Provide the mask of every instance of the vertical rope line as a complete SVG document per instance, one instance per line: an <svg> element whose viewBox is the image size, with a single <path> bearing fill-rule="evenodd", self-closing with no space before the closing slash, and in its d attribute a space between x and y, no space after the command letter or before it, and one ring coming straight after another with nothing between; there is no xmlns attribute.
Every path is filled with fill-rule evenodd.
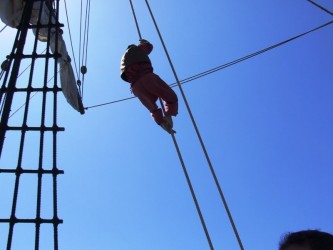
<svg viewBox="0 0 333 250"><path fill-rule="evenodd" d="M31 15L33 4L33 0L26 2L18 29L16 39L14 44L13 49L12 55L16 54L17 57L14 59L14 63L8 85L6 101L4 108L4 112L1 118L1 145L1 152L2 148L5 134L8 124L8 120L16 86L18 72L21 64L24 47L27 34L29 27L29 22ZM19 188L20 178L22 171L21 163L22 164L23 149L26 131L23 129L22 131L19 152L18 160L18 164L16 170L16 175L13 198L12 204L11 215L9 226L8 236L7 243L7 250L11 249L14 231L14 226L16 222L16 211L18 194ZM26 115L25 117L22 128L26 126Z"/></svg>
<svg viewBox="0 0 333 250"><path fill-rule="evenodd" d="M216 176L215 171L213 167L209 157L205 146L199 131L187 100L179 80L172 62L168 52L161 34L152 11L148 2L148 0L145 0L147 6L159 37L162 44L172 70L176 80L182 96L186 106L196 132L198 138L200 142L201 146L206 158L208 164L212 175L218 190L224 206L233 229L235 235L237 239L239 246L241 250L244 250L244 248L234 222L230 211L223 193L218 180Z"/></svg>
<svg viewBox="0 0 333 250"><path fill-rule="evenodd" d="M11 73L10 78L9 75L9 69L6 73L4 81L7 82L8 77L9 77L8 86L6 92L6 101L4 105L3 112L1 117L0 126L0 157L1 157L5 136L7 126L9 117L11 111L11 107L16 86L16 83L21 63L22 57L18 57L14 62ZM23 11L21 20L19 25L17 31L12 50L9 61L10 66L16 53L18 55L22 55L28 30L27 26L28 24L23 25L24 23L28 23L30 19L31 14L25 12L25 8ZM32 5L27 6L31 8L30 13L32 9ZM27 14L29 15L27 19Z"/></svg>
<svg viewBox="0 0 333 250"><path fill-rule="evenodd" d="M0 100L1 106L0 115L2 115L2 113L5 101L4 100L3 96L6 96L6 86L9 70L9 66L7 71L3 70L1 72L0 77L0 81L5 73L5 77L1 86L0 91ZM8 62L9 63L10 63L9 59ZM0 154L1 156L1 152Z"/></svg>
<svg viewBox="0 0 333 250"><path fill-rule="evenodd" d="M44 141L45 131L41 128L40 134L39 157L37 181L37 197L36 218L36 222L35 245L35 250L39 250L40 240L41 216L42 183L43 175L42 170L43 172L43 161ZM50 42L51 33L52 15L52 10L50 7L49 12L49 17L47 31L47 36L46 53L49 54ZM45 127L46 99L46 91L43 91L42 102L41 123L40 127L42 128ZM49 63L49 59L48 55L45 60L43 87L45 90L47 87L48 69ZM42 0L40 4L39 16L37 23L37 34L39 33L39 29L41 17L45 7L45 2L46 1ZM38 40L36 36L35 41L35 47L37 47Z"/></svg>
<svg viewBox="0 0 333 250"><path fill-rule="evenodd" d="M130 0L130 4L131 6L132 12L135 22L137 30L139 37L140 41L142 38L142 37L138 23L136 15L133 4L132 5L132 0Z"/></svg>
<svg viewBox="0 0 333 250"><path fill-rule="evenodd" d="M172 137L178 156L182 166L183 171L185 175L193 200L203 228L209 245L211 250L214 250L214 248L208 231L198 202L189 176L185 165L174 134L172 132ZM140 31L134 8L131 0L130 0L133 16L135 20L136 25L138 34L141 41L142 37ZM159 98L160 103L163 111L163 113L165 113L164 106L162 102L161 98Z"/></svg>
<svg viewBox="0 0 333 250"><path fill-rule="evenodd" d="M69 36L70 40L71 48L73 56L74 64L77 76L78 80L80 76L79 71L77 67L76 58L75 56L73 44L71 31L70 26L68 14L66 0L64 0L66 16L69 33ZM79 60L80 62L80 59Z"/></svg>
<svg viewBox="0 0 333 250"><path fill-rule="evenodd" d="M90 20L91 5L91 1L90 0L88 1L89 5L88 10L87 25L87 33L85 52L85 67L87 64L88 50L89 36Z"/></svg>
<svg viewBox="0 0 333 250"><path fill-rule="evenodd" d="M2 115L4 107L5 101L6 96L5 95L3 102L2 99L2 94L1 92L0 101L0 106L1 104L0 109L0 117Z"/></svg>
<svg viewBox="0 0 333 250"><path fill-rule="evenodd" d="M81 64L81 53L82 37L82 21L83 5L83 0L79 1L81 2L80 7L80 25L79 40L79 65L78 67L80 72ZM79 72L79 75L78 80L80 80L80 78L81 74Z"/></svg>
<svg viewBox="0 0 333 250"><path fill-rule="evenodd" d="M54 238L54 250L58 250L59 246L58 239L58 223L59 225L58 211L57 206L58 208L57 191L57 177L58 173L57 162L57 132L55 128L53 131L53 169L52 167L53 175L52 173L53 181L53 216ZM54 84L53 89L54 93L53 114L53 127L56 128L58 127L57 122L57 91L58 85L57 87L58 77L58 67L57 58L55 58L54 71ZM59 19L59 0L56 0L56 41L55 46L57 52L58 50L58 38L60 26Z"/></svg>
<svg viewBox="0 0 333 250"><path fill-rule="evenodd" d="M91 4L90 0L87 0L86 5L85 23L84 34L84 39L82 51L83 52L82 61L82 66L87 66L88 48L89 36L90 18L90 8ZM83 98L84 92L84 87L85 73L82 73L81 71L82 77L82 83L81 98Z"/></svg>
<svg viewBox="0 0 333 250"><path fill-rule="evenodd" d="M82 66L84 65L85 57L85 50L87 34L87 24L88 8L88 0L86 0L86 6L84 22L83 40L82 51L82 61L80 65L81 66L82 64Z"/></svg>

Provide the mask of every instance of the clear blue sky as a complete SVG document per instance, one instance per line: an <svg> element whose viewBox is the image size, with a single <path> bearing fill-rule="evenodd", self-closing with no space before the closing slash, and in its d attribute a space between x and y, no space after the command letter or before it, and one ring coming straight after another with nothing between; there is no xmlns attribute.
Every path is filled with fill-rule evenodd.
<svg viewBox="0 0 333 250"><path fill-rule="evenodd" d="M333 26L331 25L246 61L183 85L184 91L222 188L242 241L246 250L276 250L280 238L285 232L307 229L318 229L333 233L333 176ZM58 123L67 130L59 134L58 167L66 172L59 177L59 215L65 222L59 226L60 250L203 250L209 248L171 137L153 122L148 111L135 99L87 110L85 116L77 113L60 97ZM187 2L175 0L149 2L180 80L247 55L312 29L333 19L330 15L305 0L256 1L212 0ZM92 1L88 58L83 101L86 107L132 96L128 85L119 78L120 59L127 46L139 41L129 1L112 1ZM178 88L174 88L180 99L179 115L173 120L177 139L213 243L216 250L235 250L239 248ZM155 44L151 57L155 70L169 85L176 82L151 19L144 0L133 1L143 37ZM80 1L67 1L76 60L78 61ZM16 30L7 28L0 35L1 62L10 51ZM17 240L13 249L28 249L21 245L33 242L33 227L25 226L17 231L25 241ZM23 198L22 210L17 211L19 215L34 216L35 210L29 206L36 194L32 191ZM72 58L63 1L61 1L61 21L65 23L64 38ZM9 209L11 192L0 194L0 205ZM317 3L333 12L333 1L317 0ZM6 237L6 228L0 224L0 250L5 248L2 239ZM3 191L13 181L1 176L0 187ZM32 162L37 149L25 154L27 163ZM45 215L49 217L52 213L46 201ZM32 180L26 180L27 190L35 185ZM53 249L45 243L50 236L45 235L44 250ZM2 158L2 168L12 155ZM0 213L3 218L7 212L5 208ZM5 141L10 145L17 143L9 140Z"/></svg>

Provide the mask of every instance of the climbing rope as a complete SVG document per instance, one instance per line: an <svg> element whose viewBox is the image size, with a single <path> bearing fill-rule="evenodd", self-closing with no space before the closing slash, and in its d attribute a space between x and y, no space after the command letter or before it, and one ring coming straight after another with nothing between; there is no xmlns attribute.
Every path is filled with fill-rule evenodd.
<svg viewBox="0 0 333 250"><path fill-rule="evenodd" d="M0 81L1 81L3 74L9 70L10 65L10 61L11 60L7 59L1 64ZM10 118L13 116L26 105L26 103L25 101L22 105L13 112L11 114L9 117ZM18 74L17 78L18 78L29 69L32 65L31 62L25 69ZM2 87L0 97L0 104L2 101L2 95L4 91L3 91L5 88L5 82L7 81L4 81ZM34 97L35 97L38 92L35 92L34 94L30 96L29 100L30 100ZM3 107L3 102L0 108L0 114L2 113ZM48 83L55 77L53 76L46 82ZM47 50L45 49L40 53L42 54ZM58 73L62 70L60 68L57 73Z"/></svg>
<svg viewBox="0 0 333 250"><path fill-rule="evenodd" d="M3 96L6 97L6 79L4 79L4 80L1 87L0 92L0 115L2 115L3 110L5 101L4 100ZM7 77L4 78L7 78L8 76L8 72L10 68L11 61L10 63L10 61L7 57L7 59L3 61L1 65L0 80L1 81L4 74L7 72Z"/></svg>
<svg viewBox="0 0 333 250"><path fill-rule="evenodd" d="M139 37L140 41L142 38L141 32L140 30L137 19L136 15L132 1L133 0L130 0L130 4L131 6L132 12L135 22L137 30Z"/></svg>
<svg viewBox="0 0 333 250"><path fill-rule="evenodd" d="M215 183L220 195L223 204L227 213L230 222L232 226L233 230L238 242L239 246L241 250L245 250L242 243L238 232L232 217L230 210L228 206L220 185L216 175L212 164L200 133L193 115L192 113L186 97L179 80L171 59L168 52L160 31L152 11L148 2L148 0L145 0L148 9L156 30L164 49L165 53L167 57L177 83L185 104L195 130L205 156Z"/></svg>
<svg viewBox="0 0 333 250"><path fill-rule="evenodd" d="M28 31L32 28L29 23L33 7L33 1L26 1L21 21L17 29L17 33L12 52L8 58L12 64L10 77L6 89L6 100L3 113L1 116L0 154L1 156L6 131L12 130L16 130L21 133L18 154L18 160L15 168L0 169L0 173L10 173L15 174L11 211L8 218L4 219L0 219L0 223L7 223L8 232L7 245L6 249L11 249L15 237L14 230L19 224L28 223L35 226L35 250L39 249L43 225L52 224L53 228L53 237L54 249L58 250L58 225L63 222L58 218L57 199L57 175L64 173L57 168L57 132L65 130L57 126L57 97L58 93L57 80L57 75L55 76L53 89L48 87L46 81L48 77L49 68L53 68L49 61L58 59L57 57L49 53L41 56L45 59L45 66L43 88L33 88L34 70L35 63L38 58L37 49L38 37L36 36L31 54L23 54L25 46ZM27 88L23 90L26 94L26 103L22 123L18 126L9 126L8 121L15 92L20 91L16 87L21 61L27 59L31 60L30 72ZM37 178L37 183L36 212L35 217L31 217L27 219L17 217L17 212L21 178L25 174L35 174ZM39 141L39 150L35 150L38 155L38 169L23 169L23 160L26 144L27 133L34 130L40 132ZM45 174L50 174L52 178L53 199L53 217L49 219L44 219L42 212L42 194L44 193L43 180ZM42 91L41 120L40 126L33 127L28 125L29 102L32 91ZM52 164L52 170L45 170L44 157L48 151L44 146L46 134L52 131L52 138L53 150L51 151L53 159ZM52 127L46 126L47 101L46 94L51 94L53 97L53 110ZM57 12L55 25L51 21L51 14L47 27L49 33L53 27L57 30L56 37L57 42L61 25L58 21L59 14ZM45 28L40 23L41 12L43 8L38 8L40 9L36 32L38 34L40 28ZM47 49L49 52L50 40L50 36L48 36ZM57 63L55 62L54 70L57 71ZM56 0L58 12L59 0ZM5 83L8 75L6 72ZM47 243L51 246L51 240ZM45 2L46 1L41 1L41 5Z"/></svg>
<svg viewBox="0 0 333 250"><path fill-rule="evenodd" d="M196 209L200 219L203 228L209 245L211 250L213 250L214 249L208 230L205 222L198 202L189 176L181 153L176 139L175 137L175 133L171 133L172 138L178 155L179 159L181 163L184 174L186 178L187 183L191 193L193 201L194 201ZM137 29L140 40L142 39L141 33L140 30L137 20L134 8L132 2L132 0L130 0L132 11L136 24ZM165 115L164 105L163 104L161 98L159 98L160 103L164 114Z"/></svg>

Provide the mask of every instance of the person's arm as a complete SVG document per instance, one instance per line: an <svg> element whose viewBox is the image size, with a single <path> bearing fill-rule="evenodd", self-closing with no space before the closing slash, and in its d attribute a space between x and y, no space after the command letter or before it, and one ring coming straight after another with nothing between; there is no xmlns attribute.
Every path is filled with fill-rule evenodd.
<svg viewBox="0 0 333 250"><path fill-rule="evenodd" d="M147 55L150 54L153 49L153 45L151 43L144 39L141 39L139 44L138 47L142 49Z"/></svg>

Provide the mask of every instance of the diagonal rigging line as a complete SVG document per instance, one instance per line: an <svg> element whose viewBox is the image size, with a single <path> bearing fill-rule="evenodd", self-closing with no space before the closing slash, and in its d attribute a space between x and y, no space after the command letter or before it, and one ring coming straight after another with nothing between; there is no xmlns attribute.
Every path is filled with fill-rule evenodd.
<svg viewBox="0 0 333 250"><path fill-rule="evenodd" d="M171 135L180 161L187 181L187 183L191 192L192 197L195 204L196 208L198 214L203 228L209 245L211 250L215 249L214 248L205 222L197 199L190 179L180 151L178 145L178 144L175 138L174 132L170 132ZM140 41L142 40L140 29L137 21L135 12L134 7L132 3L132 0L130 0L131 8L132 8L133 16L135 20ZM147 6L151 14L151 16L155 24L157 30L159 34L160 35L157 25L153 16L149 5L147 1L146 2ZM159 100L162 108L163 116L165 116L165 105L163 105L161 97L158 97ZM164 43L161 37L161 35L160 37L161 41L165 48ZM166 49L165 49L167 56L168 56ZM170 63L171 67L173 68L172 64Z"/></svg>
<svg viewBox="0 0 333 250"><path fill-rule="evenodd" d="M203 72L197 74L190 77L184 79L180 81L181 85L197 79L216 72L244 61L264 53L276 48L287 43L302 37L308 34L325 27L332 24L333 20L332 20L315 28L303 33L283 41L266 48L245 56L224 64ZM136 98L137 97L127 97L129 98L125 98L117 100L91 106L87 107L85 107L86 110L90 108L94 108L108 105L116 103L125 101ZM173 83L169 85L172 87L176 87L178 83Z"/></svg>
<svg viewBox="0 0 333 250"><path fill-rule="evenodd" d="M317 3L311 0L306 0L316 6L327 13L331 15L333 15L333 12L330 11Z"/></svg>
<svg viewBox="0 0 333 250"><path fill-rule="evenodd" d="M155 27L156 31L157 32L169 62L169 64L172 70L184 102L189 115L196 133L198 139L210 170L216 186L220 195L221 200L228 216L228 218L238 242L240 249L244 250L244 248L237 229L236 227L230 211L224 195L221 187L217 178L214 168L212 164L206 148L200 133L193 115L186 97L177 75L177 74L172 62L171 57L170 57L165 44L158 26L152 11L148 2L148 0L145 0L146 4ZM215 249L210 241L209 241L210 246L211 250Z"/></svg>
<svg viewBox="0 0 333 250"><path fill-rule="evenodd" d="M0 34L4 29L5 31L5 28L9 25L5 25L0 31Z"/></svg>
<svg viewBox="0 0 333 250"><path fill-rule="evenodd" d="M276 44L248 55L243 57L227 63L211 69L200 73L182 80L181 83L183 84L188 82L194 80L223 69L231 66L251 58L261 54L278 47L292 41L297 39L310 33L329 25L333 23L333 21L331 21L326 23L308 31ZM173 87L176 86L176 83L169 85Z"/></svg>

